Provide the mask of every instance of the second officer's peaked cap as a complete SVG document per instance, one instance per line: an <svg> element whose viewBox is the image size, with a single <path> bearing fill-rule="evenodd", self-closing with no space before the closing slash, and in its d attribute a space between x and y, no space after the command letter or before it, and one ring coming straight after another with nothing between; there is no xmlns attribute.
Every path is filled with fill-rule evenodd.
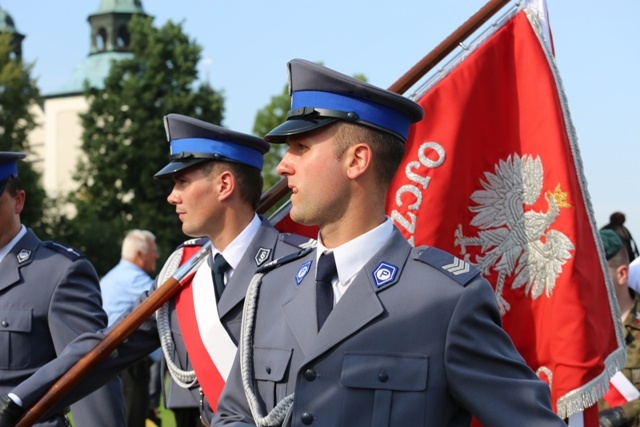
<svg viewBox="0 0 640 427"><path fill-rule="evenodd" d="M174 173L208 160L228 161L247 165L262 171L264 159L264 154L269 151L269 144L263 139L250 135L234 131L190 117L178 114L170 114L164 117L165 128L170 147L170 163L154 175L157 178L168 178Z"/></svg>
<svg viewBox="0 0 640 427"><path fill-rule="evenodd" d="M271 143L282 143L286 141L286 137L314 130L340 120L368 126L397 136L406 142L410 124L422 120L423 110L421 106L406 97L372 85L312 62L300 59L293 59L288 63L289 73L289 89L291 97L291 109L288 113L287 120L268 133L264 138Z"/></svg>
<svg viewBox="0 0 640 427"><path fill-rule="evenodd" d="M18 176L18 168L17 164L18 160L25 158L27 154L20 152L10 152L0 151L0 195L3 193L9 178Z"/></svg>

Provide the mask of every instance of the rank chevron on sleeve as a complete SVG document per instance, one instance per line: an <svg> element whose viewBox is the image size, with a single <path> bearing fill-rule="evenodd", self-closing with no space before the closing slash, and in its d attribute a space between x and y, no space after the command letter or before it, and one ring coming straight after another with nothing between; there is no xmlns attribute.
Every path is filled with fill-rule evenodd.
<svg viewBox="0 0 640 427"><path fill-rule="evenodd" d="M441 268L446 271L457 276L458 275L463 274L469 272L470 268L469 264L463 260L455 257L452 263L442 266Z"/></svg>

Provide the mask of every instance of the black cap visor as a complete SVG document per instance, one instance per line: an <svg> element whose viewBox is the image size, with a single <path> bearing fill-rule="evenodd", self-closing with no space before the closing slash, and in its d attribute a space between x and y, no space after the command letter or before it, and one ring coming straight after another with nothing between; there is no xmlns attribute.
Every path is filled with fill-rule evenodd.
<svg viewBox="0 0 640 427"><path fill-rule="evenodd" d="M267 134L264 138L267 141L271 143L285 143L288 136L294 135L311 131L328 125L337 121L337 118L325 117L316 117L314 118L309 117L303 118L289 119L278 126Z"/></svg>
<svg viewBox="0 0 640 427"><path fill-rule="evenodd" d="M172 161L153 176L158 179L163 179L170 178L172 174L187 168L212 159L206 158L187 158L183 159Z"/></svg>

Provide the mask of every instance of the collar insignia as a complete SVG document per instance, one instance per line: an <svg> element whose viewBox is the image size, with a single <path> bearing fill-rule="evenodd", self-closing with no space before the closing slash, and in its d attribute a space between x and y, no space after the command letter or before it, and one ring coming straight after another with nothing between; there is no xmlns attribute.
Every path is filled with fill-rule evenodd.
<svg viewBox="0 0 640 427"><path fill-rule="evenodd" d="M396 276L399 268L391 264L382 261L374 271L372 275L376 285L379 288L393 281Z"/></svg>
<svg viewBox="0 0 640 427"><path fill-rule="evenodd" d="M309 273L312 262L311 260L301 266L296 275L295 278L297 285L301 285L300 284L307 274Z"/></svg>
<svg viewBox="0 0 640 427"><path fill-rule="evenodd" d="M259 267L263 264L268 260L271 253L271 249L260 247L257 252L254 258L257 266Z"/></svg>
<svg viewBox="0 0 640 427"><path fill-rule="evenodd" d="M31 251L26 249L23 249L18 253L17 258L19 264L20 264L26 261L30 258L32 252Z"/></svg>

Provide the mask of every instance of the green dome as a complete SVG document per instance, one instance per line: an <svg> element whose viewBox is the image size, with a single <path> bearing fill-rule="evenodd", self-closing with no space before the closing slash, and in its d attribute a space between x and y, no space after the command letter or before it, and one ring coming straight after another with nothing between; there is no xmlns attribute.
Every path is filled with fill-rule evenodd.
<svg viewBox="0 0 640 427"><path fill-rule="evenodd" d="M108 75L113 63L126 59L132 58L133 54L129 52L105 52L88 56L74 68L68 81L60 88L44 95L53 97L66 95L81 94L84 90L84 83L87 82L90 87L100 89L104 88L104 81Z"/></svg>
<svg viewBox="0 0 640 427"><path fill-rule="evenodd" d="M13 19L7 12L0 8L0 32L7 33L18 33Z"/></svg>
<svg viewBox="0 0 640 427"><path fill-rule="evenodd" d="M96 13L98 14L109 13L123 13L140 14L144 14L141 0L102 0L99 9Z"/></svg>

